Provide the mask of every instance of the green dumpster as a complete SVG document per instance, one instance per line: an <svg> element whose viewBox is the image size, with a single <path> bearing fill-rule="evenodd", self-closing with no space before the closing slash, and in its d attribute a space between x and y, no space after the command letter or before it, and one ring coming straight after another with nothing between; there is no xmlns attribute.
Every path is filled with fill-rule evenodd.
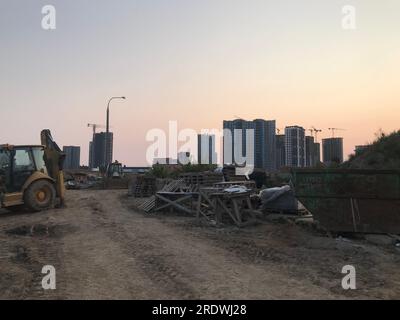
<svg viewBox="0 0 400 320"><path fill-rule="evenodd" d="M400 170L367 170L345 169L292 169L292 181L296 198L303 203L321 225L328 230L340 232L383 233L400 234Z"/></svg>

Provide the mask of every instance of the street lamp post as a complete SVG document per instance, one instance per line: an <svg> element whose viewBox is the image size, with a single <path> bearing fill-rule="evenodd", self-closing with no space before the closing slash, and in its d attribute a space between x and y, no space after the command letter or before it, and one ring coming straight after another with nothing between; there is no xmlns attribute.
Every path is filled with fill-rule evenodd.
<svg viewBox="0 0 400 320"><path fill-rule="evenodd" d="M106 128L105 147L105 164L106 166L110 163L112 162L112 158L108 159L108 156L110 152L109 147L109 140L108 142L109 136L109 114L110 104L112 100L117 99L124 99L125 101L126 97L124 96L120 96L122 97L114 97L110 98L107 105L106 118Z"/></svg>

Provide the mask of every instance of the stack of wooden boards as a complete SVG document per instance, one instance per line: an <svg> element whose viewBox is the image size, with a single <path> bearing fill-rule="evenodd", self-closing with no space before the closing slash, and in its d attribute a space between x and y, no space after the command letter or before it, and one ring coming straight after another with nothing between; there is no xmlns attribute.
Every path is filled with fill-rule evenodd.
<svg viewBox="0 0 400 320"><path fill-rule="evenodd" d="M134 205L137 209L149 212L155 208L156 202L156 192L196 192L202 187L211 186L223 180L223 176L221 173L205 172L201 172L197 173L185 173L180 175L179 179L168 182L161 188L157 189L157 179L153 177L139 176L132 180L129 195L135 197Z"/></svg>
<svg viewBox="0 0 400 320"><path fill-rule="evenodd" d="M222 182L222 174L212 173L186 173L181 175L179 179L170 181L163 186L159 191L153 193L150 197L144 198L137 198L134 205L137 209L146 212L183 212L197 217L198 219L203 218L218 225L229 222L241 227L247 224L255 218L250 196L254 193L255 185L253 181L238 181Z"/></svg>
<svg viewBox="0 0 400 320"><path fill-rule="evenodd" d="M155 193L149 197L141 199L137 199L136 203L135 203L137 208L146 212L148 212L152 211L155 207L156 202L156 198ZM164 186L160 191L165 192L176 192L186 188L186 186L182 178L178 180L174 180Z"/></svg>
<svg viewBox="0 0 400 320"><path fill-rule="evenodd" d="M136 198L142 198L149 197L155 194L156 190L156 178L154 177L143 175L137 175L132 179L130 184L129 191L130 195L135 197Z"/></svg>

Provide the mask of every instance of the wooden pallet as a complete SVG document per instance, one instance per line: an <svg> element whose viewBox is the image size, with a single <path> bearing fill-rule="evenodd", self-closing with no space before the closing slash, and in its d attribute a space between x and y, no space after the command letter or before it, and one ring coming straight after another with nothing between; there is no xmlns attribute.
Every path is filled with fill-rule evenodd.
<svg viewBox="0 0 400 320"><path fill-rule="evenodd" d="M194 209L193 202L198 198L198 193L194 192L162 192L157 192L155 196L156 198L156 207L154 208L154 212L161 211L179 211L187 213L193 216L196 212Z"/></svg>
<svg viewBox="0 0 400 320"><path fill-rule="evenodd" d="M148 212L152 211L155 207L156 203L156 197L157 196L153 195L149 197L142 200L137 206L138 209L143 211ZM173 192L185 187L185 184L183 179L178 179L180 180L175 180L164 186L161 191L166 192Z"/></svg>
<svg viewBox="0 0 400 320"><path fill-rule="evenodd" d="M132 195L136 198L141 198L148 197L152 195L156 192L156 179L152 177L148 177L141 175L135 177L132 182L132 185L130 189L130 194Z"/></svg>
<svg viewBox="0 0 400 320"><path fill-rule="evenodd" d="M227 218L240 228L250 223L253 223L256 217L253 210L250 197L252 193L251 191L240 193L231 193L223 192L218 188L204 188L199 191L199 199L197 204L196 217L198 218L203 217L209 220L214 219L219 226ZM250 215L251 219L248 221L244 221L244 214Z"/></svg>

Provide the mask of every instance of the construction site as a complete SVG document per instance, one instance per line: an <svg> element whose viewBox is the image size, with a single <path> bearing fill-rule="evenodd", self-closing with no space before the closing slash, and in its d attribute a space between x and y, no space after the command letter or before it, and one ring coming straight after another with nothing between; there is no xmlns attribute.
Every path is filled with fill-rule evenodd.
<svg viewBox="0 0 400 320"><path fill-rule="evenodd" d="M179 172L168 178L157 178L157 165L147 174L123 174L120 164L113 164L112 175L104 174L91 179L86 172L65 172L50 169L61 154L49 131L42 131L42 140L44 157L49 178L43 176L32 183L25 193L35 192L36 205L25 195L20 201L16 192L9 194L3 187L0 221L0 266L1 272L0 299L398 299L400 295L400 273L398 269L400 258L400 172L393 170L339 168L335 169L297 169L267 179L272 188L257 188L256 182L235 174L235 169ZM398 133L380 139L361 156L352 159L345 165L351 167L375 155L380 146L398 140ZM42 290L43 265L53 265L57 273L57 290ZM342 288L343 266L354 266L356 272L356 288L349 290ZM22 147L2 146L2 154L13 153ZM394 163L393 153L382 153L378 158ZM54 187L43 185L43 179L56 181ZM61 173L66 192L59 183ZM47 205L48 191L53 202Z"/></svg>
<svg viewBox="0 0 400 320"><path fill-rule="evenodd" d="M400 102L399 89L400 59L400 0L327 1L261 0L144 0L26 1L0 0L0 120L0 300L134 300L129 312L137 315L142 305L147 315L170 315L184 317L183 307L194 314L196 304L207 317L224 315L219 307L235 307L246 317L246 308L258 304L263 315L271 312L264 300L400 300ZM278 307L278 312L297 309Z"/></svg>

